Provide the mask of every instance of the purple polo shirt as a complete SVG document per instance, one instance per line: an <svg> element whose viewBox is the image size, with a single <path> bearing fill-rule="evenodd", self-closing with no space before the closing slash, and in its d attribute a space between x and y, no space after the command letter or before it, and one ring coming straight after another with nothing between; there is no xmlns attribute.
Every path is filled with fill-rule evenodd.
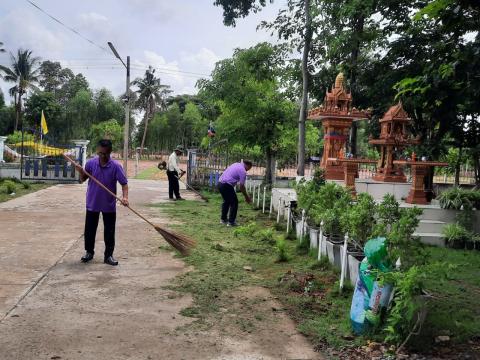
<svg viewBox="0 0 480 360"><path fill-rule="evenodd" d="M247 174L243 163L238 162L231 165L224 171L219 180L220 183L225 183L234 186L238 183L241 185L245 185L246 176Z"/></svg>
<svg viewBox="0 0 480 360"><path fill-rule="evenodd" d="M122 185L126 185L128 181L120 164L110 159L105 166L101 166L98 156L86 162L85 169L88 173L92 175L114 193L116 194L116 185L117 181ZM93 181L89 179L86 198L86 206L87 210L97 212L116 212L116 199Z"/></svg>

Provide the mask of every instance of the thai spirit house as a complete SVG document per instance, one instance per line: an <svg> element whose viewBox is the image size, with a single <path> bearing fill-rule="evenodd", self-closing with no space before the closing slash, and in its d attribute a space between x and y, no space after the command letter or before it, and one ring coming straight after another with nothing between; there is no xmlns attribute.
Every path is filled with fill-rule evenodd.
<svg viewBox="0 0 480 360"><path fill-rule="evenodd" d="M335 83L330 92L327 90L323 105L309 111L308 120L321 120L324 133L324 149L321 161L320 166L325 169L325 178L331 180L344 180L344 172L342 164L337 159L345 158L345 149L351 126L353 121L368 119L368 112L358 110L352 106L352 95L345 89L344 80L344 76L341 72L336 78Z"/></svg>

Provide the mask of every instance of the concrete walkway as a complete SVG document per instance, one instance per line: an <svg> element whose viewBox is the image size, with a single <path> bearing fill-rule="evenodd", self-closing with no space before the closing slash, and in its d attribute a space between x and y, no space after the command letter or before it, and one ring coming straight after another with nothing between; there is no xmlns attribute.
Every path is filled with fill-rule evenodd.
<svg viewBox="0 0 480 360"><path fill-rule="evenodd" d="M83 237L85 185L58 185L0 204L0 358L5 360L56 359L277 359L285 358L306 359L318 358L306 340L295 331L294 324L281 313L275 321L275 328L269 326L243 338L228 338L217 328L204 332L180 330L196 320L179 315L180 310L191 305L190 297L165 289L169 281L186 270L183 261L173 258L171 253L159 250L165 243L157 233L124 208L119 208L117 223L117 245L115 255L121 264L117 268L103 264L103 241L101 224L97 238L96 257L92 263L84 264L78 262L83 253ZM157 223L166 223L159 216L158 209L148 208L148 204L166 201L166 182L131 180L131 204ZM186 193L185 197L193 199L193 195ZM269 293L258 295L268 298ZM269 298L265 306L270 306Z"/></svg>

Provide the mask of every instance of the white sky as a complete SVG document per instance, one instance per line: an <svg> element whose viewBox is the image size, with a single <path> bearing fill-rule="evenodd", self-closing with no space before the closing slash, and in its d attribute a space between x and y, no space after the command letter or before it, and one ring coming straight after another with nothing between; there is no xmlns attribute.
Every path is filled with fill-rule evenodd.
<svg viewBox="0 0 480 360"><path fill-rule="evenodd" d="M280 7L284 6L286 0L276 0L261 12L239 20L236 28L223 26L222 9L213 5L213 0L32 0L41 8L96 43L108 49L107 41L111 41L123 58L130 54L132 69L131 79L142 75L149 64L155 67L163 83L170 85L176 94L195 93L195 84L201 74L210 74L216 61L231 56L234 48L252 46L261 41L272 40L267 32L261 30L257 32L256 27L260 21L274 19ZM76 73L83 72L94 89L105 87L111 90L115 96L125 91L125 69L113 55L89 43L54 21L24 0L0 0L0 39L7 51L15 52L19 47L33 50L34 55L46 60L59 61ZM0 85L8 101L8 88L12 86L0 79ZM9 54L0 54L0 64L9 65Z"/></svg>

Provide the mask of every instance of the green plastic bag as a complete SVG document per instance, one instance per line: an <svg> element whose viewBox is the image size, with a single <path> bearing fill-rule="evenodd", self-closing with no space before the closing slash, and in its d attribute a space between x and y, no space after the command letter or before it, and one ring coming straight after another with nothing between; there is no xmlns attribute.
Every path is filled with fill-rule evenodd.
<svg viewBox="0 0 480 360"><path fill-rule="evenodd" d="M388 260L388 256L386 242L386 237L378 237L368 241L365 245L364 252L369 264L383 272L387 272L391 271L391 265Z"/></svg>

